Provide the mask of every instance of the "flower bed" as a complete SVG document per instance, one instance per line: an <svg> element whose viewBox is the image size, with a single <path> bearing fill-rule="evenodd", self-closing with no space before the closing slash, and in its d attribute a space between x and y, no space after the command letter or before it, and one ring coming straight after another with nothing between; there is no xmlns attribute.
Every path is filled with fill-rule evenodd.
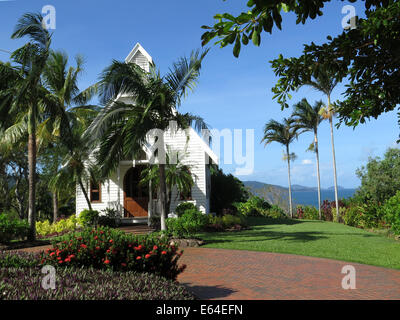
<svg viewBox="0 0 400 320"><path fill-rule="evenodd" d="M132 272L114 272L110 270L97 270L93 268L56 268L56 277L55 290L50 289L44 290L41 284L44 276L38 263L40 258L31 254L0 253L0 290L1 298L5 300L118 300L122 299L133 300L191 300L195 298L184 287L175 282L153 274Z"/></svg>
<svg viewBox="0 0 400 320"><path fill-rule="evenodd" d="M184 251L178 252L178 248L159 238L154 236L136 236L125 233L119 230L103 227L96 229L86 229L78 235L69 235L65 241L53 245L53 249L49 249L41 255L41 264L48 264L60 266L89 267L100 269L111 269L115 271L130 271L154 273L173 280L185 269L186 265L178 266L178 260Z"/></svg>
<svg viewBox="0 0 400 320"><path fill-rule="evenodd" d="M45 275L41 272L40 255L21 252L0 252L0 293L1 299L8 300L144 300L193 300L194 296L178 283L150 273L139 273L131 271L124 272L108 270L100 270L92 268L56 267L56 276L55 289L44 289L41 284Z"/></svg>

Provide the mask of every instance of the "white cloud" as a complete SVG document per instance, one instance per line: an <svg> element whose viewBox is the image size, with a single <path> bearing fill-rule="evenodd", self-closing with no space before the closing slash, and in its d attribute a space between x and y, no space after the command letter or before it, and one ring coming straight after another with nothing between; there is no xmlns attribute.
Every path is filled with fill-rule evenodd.
<svg viewBox="0 0 400 320"><path fill-rule="evenodd" d="M303 159L302 162L303 165L309 165L313 163L313 161L309 159Z"/></svg>

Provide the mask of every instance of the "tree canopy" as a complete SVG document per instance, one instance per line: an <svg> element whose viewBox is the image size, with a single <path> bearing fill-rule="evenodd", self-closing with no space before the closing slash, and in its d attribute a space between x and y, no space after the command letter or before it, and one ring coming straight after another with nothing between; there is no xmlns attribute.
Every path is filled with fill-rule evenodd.
<svg viewBox="0 0 400 320"><path fill-rule="evenodd" d="M395 109L400 102L400 93L398 89L400 82L400 2L387 0L385 1L365 0L365 18L358 18L356 29L347 29L335 37L327 36L327 42L321 45L313 43L304 46L303 55L297 58L285 58L281 56L271 62L276 75L280 77L273 91L282 108L288 107L287 100L290 96L290 91L295 90L306 81L317 76L320 70L324 70L337 80L341 81L346 78L349 82L344 93L345 100L337 104L339 121L351 126L356 126L370 118L376 118L381 114ZM221 48L234 43L233 53L238 58L242 44L247 45L250 38L255 46L260 44L262 31L271 33L274 25L281 29L282 20L281 11L294 12L297 17L297 23L304 23L309 19L313 19L323 14L322 9L325 3L330 1L317 0L295 1L273 1L251 0L246 4L250 9L248 13L243 13L236 17L226 13L214 16L217 21L213 26L203 26L207 31L202 35L203 46L216 37Z"/></svg>

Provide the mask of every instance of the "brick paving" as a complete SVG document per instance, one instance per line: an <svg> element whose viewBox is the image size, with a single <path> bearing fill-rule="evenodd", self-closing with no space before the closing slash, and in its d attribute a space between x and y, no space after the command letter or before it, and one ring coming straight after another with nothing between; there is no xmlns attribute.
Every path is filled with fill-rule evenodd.
<svg viewBox="0 0 400 320"><path fill-rule="evenodd" d="M186 248L180 262L187 264L187 269L178 277L178 281L186 286L200 299L275 300L297 300L301 299L310 300L387 300L400 299L400 271L391 269L334 260L287 254L234 250L202 248ZM344 265L351 265L355 267L356 273L356 290L344 290L341 285L344 276L341 272ZM46 249L50 246L44 246L24 249L20 249L27 252L38 252Z"/></svg>
<svg viewBox="0 0 400 320"><path fill-rule="evenodd" d="M178 281L187 286L199 299L213 299L266 300L276 299L283 300L289 299L294 300L302 299L311 300L320 299L325 300L396 299L400 299L400 271L372 266L326 259L317 258L286 254L280 254L261 252L203 248L186 248L180 262L187 264L187 269L178 277ZM341 283L344 276L341 272L344 265L351 265L355 267L356 273L356 289L343 290Z"/></svg>

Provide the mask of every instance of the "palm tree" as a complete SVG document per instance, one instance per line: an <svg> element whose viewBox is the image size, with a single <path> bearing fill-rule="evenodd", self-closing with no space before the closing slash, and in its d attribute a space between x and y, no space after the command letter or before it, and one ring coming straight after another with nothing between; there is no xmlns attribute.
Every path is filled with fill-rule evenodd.
<svg viewBox="0 0 400 320"><path fill-rule="evenodd" d="M175 187L176 189L176 196L184 195L190 193L191 190L194 184L194 180L189 165L183 163L184 156L179 151L171 150L167 147L168 151L166 157L166 170L167 202L167 212L169 212L170 207L172 200L172 194ZM150 192L152 192L159 189L159 175L158 173L159 169L157 165L151 165L142 171L141 178L141 184L150 185L152 186ZM173 153L177 154L175 163L173 163L169 160L173 157Z"/></svg>
<svg viewBox="0 0 400 320"><path fill-rule="evenodd" d="M310 146L309 150L314 151L316 155L317 171L318 193L319 215L319 219L322 219L321 208L321 196L320 175L319 160L318 137L318 128L323 119L320 113L323 106L323 102L321 101L315 103L312 107L305 98L300 102L294 105L294 111L292 115L296 122L296 124L302 131L298 134L308 131L314 132L314 142Z"/></svg>
<svg viewBox="0 0 400 320"><path fill-rule="evenodd" d="M14 65L0 63L0 83L9 83L8 89L3 89L0 94L1 98L0 113L4 112L12 115L21 114L26 115L26 120L18 124L26 126L28 134L28 164L29 172L28 183L29 187L28 208L28 219L30 227L28 238L30 240L35 240L36 234L35 228L36 216L35 196L36 176L36 168L37 148L36 141L37 119L39 115L39 106L43 97L43 93L41 90L41 78L48 58L51 41L51 36L47 30L43 27L42 22L43 18L41 14L27 13L20 18L12 36L13 39L20 38L27 36L30 40L27 44L13 52L11 56ZM55 110L45 104L42 106L48 114L54 114ZM15 126L12 130L19 130Z"/></svg>
<svg viewBox="0 0 400 320"><path fill-rule="evenodd" d="M288 168L289 197L289 212L291 217L293 218L292 198L291 189L290 164L290 162L296 158L294 153L291 154L289 148L290 144L298 137L297 130L299 129L296 125L294 118L284 118L282 123L272 119L265 125L264 130L264 135L261 141L265 143L265 146L273 142L277 142L285 146L286 152L284 156L284 160L287 160Z"/></svg>
<svg viewBox="0 0 400 320"><path fill-rule="evenodd" d="M104 70L98 83L101 101L106 106L100 113L87 130L85 136L89 138L92 144L99 147L96 156L103 177L107 176L116 170L121 160L128 158L136 158L142 151L148 140L147 133L154 128L164 130L169 128L170 121L176 121L179 128L185 128L194 120L200 120L190 115L177 113L177 108L181 105L182 99L189 91L194 89L198 80L202 61L208 51L201 53L197 51L192 53L189 59L181 57L172 67L166 75L162 77L153 63L150 68L150 72L143 71L137 64L114 61ZM161 204L161 225L162 231L166 229L165 221L167 213L166 163L159 162L159 174L160 192L159 197ZM130 99L131 103L125 103L118 100L119 95ZM200 121L202 128L205 124Z"/></svg>
<svg viewBox="0 0 400 320"><path fill-rule="evenodd" d="M41 138L48 144L58 144L60 148L66 150L63 155L64 161L59 161L55 166L54 177L50 185L53 195L53 200L54 218L56 220L58 200L57 193L64 189L64 185L70 183L79 184L81 189L84 194L90 209L91 207L87 192L81 179L88 176L83 163L89 159L89 152L81 148L84 144L81 137L82 133L86 130L89 124L98 113L98 107L93 105L86 105L96 92L96 86L92 86L81 92L78 87L78 77L83 71L83 58L78 55L75 57L76 67L68 66L68 58L67 54L61 51L51 51L43 74L44 90L46 90L46 99L48 104L53 104L55 108L62 110L59 116L53 119L49 118L44 121L44 130L41 131ZM59 165L63 165L62 169Z"/></svg>
<svg viewBox="0 0 400 320"><path fill-rule="evenodd" d="M327 103L325 107L321 109L321 114L325 119L329 119L331 135L332 152L333 160L334 182L336 209L339 220L339 209L338 194L337 181L336 162L334 142L333 123L333 118L335 111L334 106L331 102L331 95L333 90L339 82L335 74L325 69L320 69L312 78L304 82L304 85L310 86L320 92L326 95L327 99Z"/></svg>
<svg viewBox="0 0 400 320"><path fill-rule="evenodd" d="M36 137L37 153L47 157L51 157L51 169L53 178L49 186L53 196L53 221L58 218L58 195L61 190L65 190L66 185L73 183L80 184L83 192L88 200L86 191L81 180L84 174L83 163L88 152L82 149L83 143L80 136L97 114L97 107L88 105L75 105L81 103L86 103L96 91L93 86L80 93L77 84L78 77L82 70L83 59L79 56L76 57L76 67L68 66L68 57L65 53L58 51L49 51L49 56L41 76L41 83L39 84L41 95L40 103L38 109L40 111L36 119ZM14 124L8 128L3 136L2 142L7 142L12 146L19 140L23 139L27 131L27 117L21 111ZM46 112L46 108L54 110L50 117ZM60 171L60 166L64 157L66 163Z"/></svg>

